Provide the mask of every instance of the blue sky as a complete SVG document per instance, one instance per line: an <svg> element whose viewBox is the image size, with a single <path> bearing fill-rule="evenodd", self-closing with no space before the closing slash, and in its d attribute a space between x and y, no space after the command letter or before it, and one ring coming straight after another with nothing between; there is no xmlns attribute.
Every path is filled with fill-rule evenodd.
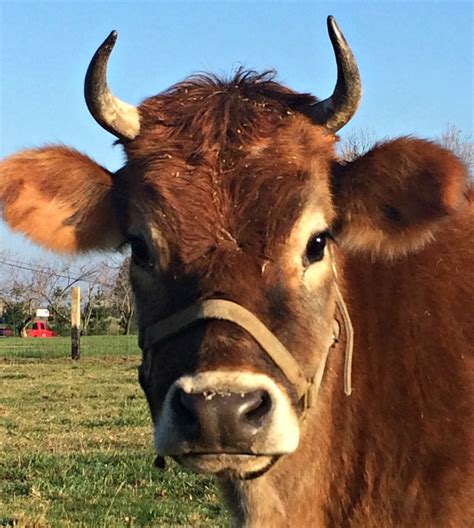
<svg viewBox="0 0 474 528"><path fill-rule="evenodd" d="M473 131L473 3L469 1L424 2L412 1L331 1L234 1L216 2L194 1L48 1L0 0L0 158L22 148L60 142L80 149L113 171L123 163L120 149L112 147L113 137L96 125L88 113L83 100L83 79L89 61L96 48L113 28L119 31L119 38L109 66L109 82L118 96L134 104L195 72L208 71L225 74L242 64L257 70L276 68L282 82L299 91L309 91L322 98L331 94L335 81L335 64L326 29L326 15L334 15L355 53L362 76L364 94L359 112L341 136L364 129L377 138L411 134L430 138L438 136L450 123L469 135ZM17 235L12 235L0 224L0 250L8 247L18 253L42 255Z"/></svg>

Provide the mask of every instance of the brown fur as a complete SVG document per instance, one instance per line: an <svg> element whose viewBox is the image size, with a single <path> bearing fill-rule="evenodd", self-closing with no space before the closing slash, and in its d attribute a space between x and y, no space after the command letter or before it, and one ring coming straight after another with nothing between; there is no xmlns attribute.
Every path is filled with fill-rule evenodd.
<svg viewBox="0 0 474 528"><path fill-rule="evenodd" d="M313 415L298 450L278 463L274 470L261 478L243 483L224 482L224 490L229 502L242 505L234 510L236 517L252 519L256 526L291 526L387 528L392 527L448 528L470 527L474 518L473 402L474 342L474 315L472 296L474 250L472 246L461 251L452 251L474 237L474 209L473 205L440 229L434 242L418 253L390 261L374 261L366 256L352 256L345 261L346 295L355 328L356 341L354 354L353 393L349 398L342 393L342 348L332 356L324 384L319 413Z"/></svg>
<svg viewBox="0 0 474 528"><path fill-rule="evenodd" d="M115 221L115 208L112 197L112 174L81 153L61 146L55 146L25 151L11 157L2 163L0 174L0 199L3 205L3 217L12 229L25 233L38 243L50 249L60 252L70 252L117 247L123 237Z"/></svg>
<svg viewBox="0 0 474 528"><path fill-rule="evenodd" d="M344 229L340 241L351 250L366 252L369 247L375 255L396 256L419 248L432 239L438 222L457 210L465 201L466 171L455 156L433 143L409 138L402 138L378 145L365 155L351 163L337 167L335 171L335 201L339 206L340 222Z"/></svg>
<svg viewBox="0 0 474 528"><path fill-rule="evenodd" d="M256 313L291 351L309 376L317 368L334 312L334 285L327 274L307 285L298 255L305 253L293 231L299 219L312 207L326 220L341 244L337 259L356 333L354 357L354 394L349 398L342 394L342 346L331 353L317 407L311 410L302 424L301 445L262 476L249 481L223 480L223 489L237 522L251 526L377 527L460 528L472 525L473 483L473 287L473 206L465 185L466 169L453 155L433 143L407 138L384 143L350 164L336 164L333 137L310 122L302 110L315 99L283 88L267 76L241 73L226 83L213 77L193 78L140 105L141 135L124 145L129 162L114 176L75 151L55 147L18 154L0 165L0 187L6 221L38 242L59 251L77 251L116 244L125 230L146 241L155 269L135 257L131 272L139 309L140 325L144 327L198 300L217 296L237 301ZM228 322L201 323L145 353L140 375L155 421L169 387L179 376L220 368L260 372L272 377L296 405L294 390L271 361L243 331ZM45 237L35 228L38 222L48 217L54 236Z"/></svg>

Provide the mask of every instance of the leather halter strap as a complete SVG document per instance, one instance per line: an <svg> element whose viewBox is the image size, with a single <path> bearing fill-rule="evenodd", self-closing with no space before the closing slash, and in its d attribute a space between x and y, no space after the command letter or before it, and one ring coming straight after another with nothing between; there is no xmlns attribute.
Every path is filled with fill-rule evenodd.
<svg viewBox="0 0 474 528"><path fill-rule="evenodd" d="M192 305L142 330L140 337L140 346L146 350L156 343L176 334L199 320L210 319L229 321L239 326L249 333L269 356L295 388L299 400L303 399L303 407L305 411L315 404L324 373L329 351L338 340L338 327L335 333L333 343L325 352L314 376L308 379L292 355L276 336L251 312L242 306L231 301L220 299L210 299ZM336 301L344 322L346 337L346 345L344 375L344 391L348 396L351 392L351 370L353 335L352 327L348 312L339 289L336 283Z"/></svg>

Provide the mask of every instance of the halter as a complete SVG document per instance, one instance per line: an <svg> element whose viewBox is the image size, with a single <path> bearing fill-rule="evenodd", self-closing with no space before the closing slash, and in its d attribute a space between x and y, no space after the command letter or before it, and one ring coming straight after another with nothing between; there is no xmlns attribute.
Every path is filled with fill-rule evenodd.
<svg viewBox="0 0 474 528"><path fill-rule="evenodd" d="M315 405L325 369L330 349L338 342L340 330L338 320L334 320L333 341L325 352L313 377L307 378L295 359L277 337L249 310L234 302L222 299L210 299L192 305L141 330L139 339L141 348L146 350L156 343L176 334L200 320L222 320L231 322L244 329L260 346L278 367L295 389L298 396L298 400L303 402L303 412ZM351 373L353 342L353 329L347 308L336 280L335 284L336 290L336 305L341 315L345 330L344 393L349 396L352 390L351 385ZM335 267L333 266L335 277L337 279Z"/></svg>

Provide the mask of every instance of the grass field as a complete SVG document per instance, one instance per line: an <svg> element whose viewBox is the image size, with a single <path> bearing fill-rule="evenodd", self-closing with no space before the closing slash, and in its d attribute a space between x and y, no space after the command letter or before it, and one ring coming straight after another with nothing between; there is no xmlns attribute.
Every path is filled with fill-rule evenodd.
<svg viewBox="0 0 474 528"><path fill-rule="evenodd" d="M82 359L75 363L69 359L69 340L34 339L20 340L9 338L0 340L0 413L1 419L0 442L0 526L37 527L100 527L191 526L219 527L228 525L226 514L220 505L214 482L210 479L186 472L171 462L163 472L154 468L150 418L137 381L137 366L140 361L135 338L90 337L82 339Z"/></svg>
<svg viewBox="0 0 474 528"><path fill-rule="evenodd" d="M68 337L56 337L54 338L0 338L0 357L13 358L43 358L48 359L65 357L70 357L71 351L71 339ZM111 356L128 357L138 357L140 352L137 343L137 336L132 335L128 336L121 336L83 336L81 339L81 354L85 357L107 357Z"/></svg>

